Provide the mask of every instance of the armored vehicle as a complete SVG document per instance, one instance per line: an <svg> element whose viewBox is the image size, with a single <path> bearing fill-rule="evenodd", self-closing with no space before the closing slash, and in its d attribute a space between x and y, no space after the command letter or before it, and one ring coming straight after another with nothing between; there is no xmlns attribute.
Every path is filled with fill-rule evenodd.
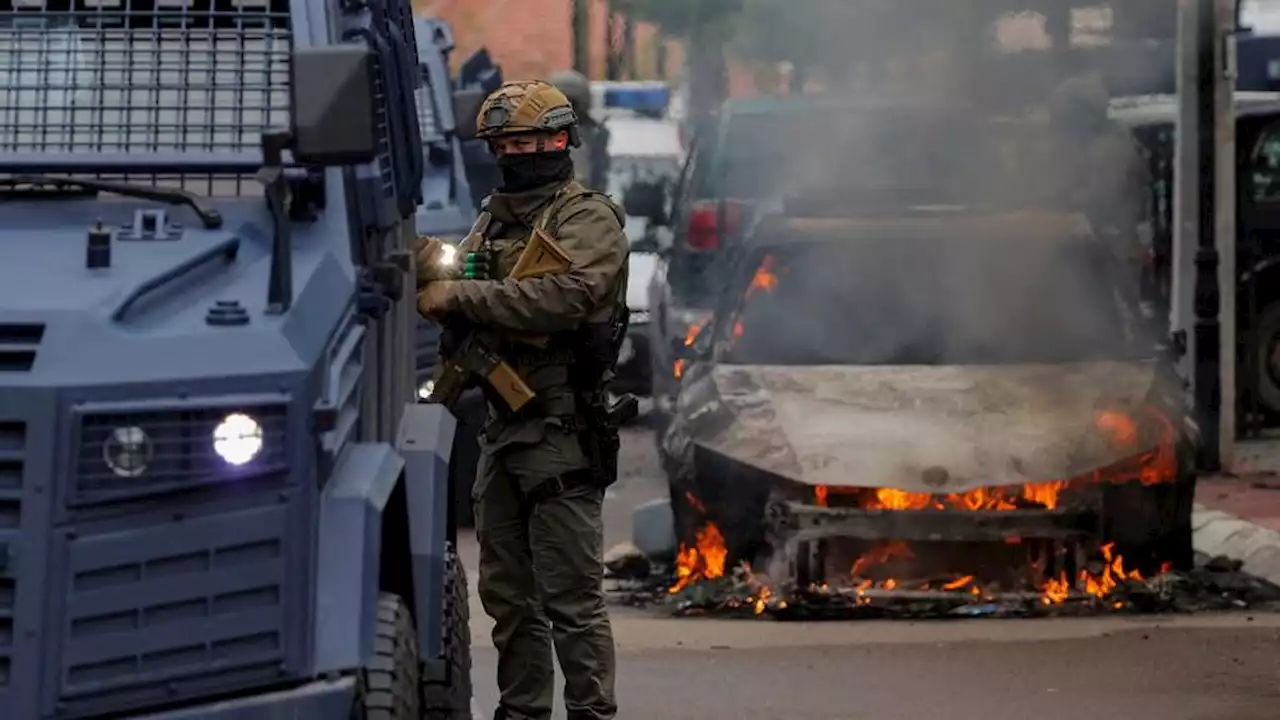
<svg viewBox="0 0 1280 720"><path fill-rule="evenodd" d="M416 18L415 27L421 75L416 98L424 151L423 202L417 212L416 227L418 234L459 242L469 231L476 218L460 126L473 124L473 119L461 122L454 106L460 95L467 100L462 105L473 103L478 94L472 91L456 92L449 74L449 57L455 46L450 25L437 19ZM450 475L455 483L452 509L455 523L468 527L473 519L471 489L479 454L478 435L485 418L485 404L482 394L477 390L468 393L455 409L457 422L450 464ZM433 387L432 378L438 357L440 329L437 323L419 317L415 339L416 374L415 385L419 401L426 401Z"/></svg>
<svg viewBox="0 0 1280 720"><path fill-rule="evenodd" d="M0 51L10 78L0 92L0 559L0 714L4 718L470 718L466 579L452 542L447 474L454 420L438 407L413 403L414 280L408 251L423 190L423 148L413 98L420 79L412 15L408 0L318 6L281 0L246 3L0 2Z"/></svg>

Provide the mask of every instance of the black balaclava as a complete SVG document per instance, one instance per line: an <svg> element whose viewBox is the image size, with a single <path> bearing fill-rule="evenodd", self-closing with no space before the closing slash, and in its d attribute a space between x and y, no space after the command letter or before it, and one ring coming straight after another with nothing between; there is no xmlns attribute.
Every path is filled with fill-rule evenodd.
<svg viewBox="0 0 1280 720"><path fill-rule="evenodd" d="M497 160L503 179L501 191L508 193L519 193L568 180L573 177L574 167L568 150L518 154L500 156Z"/></svg>

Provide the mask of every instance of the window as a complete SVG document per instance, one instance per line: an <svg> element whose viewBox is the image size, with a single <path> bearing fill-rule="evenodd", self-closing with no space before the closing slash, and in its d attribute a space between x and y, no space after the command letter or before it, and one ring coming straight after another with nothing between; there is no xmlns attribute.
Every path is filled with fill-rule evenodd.
<svg viewBox="0 0 1280 720"><path fill-rule="evenodd" d="M1280 200L1280 122L1266 128L1260 135L1253 153L1252 162L1253 202L1266 202Z"/></svg>

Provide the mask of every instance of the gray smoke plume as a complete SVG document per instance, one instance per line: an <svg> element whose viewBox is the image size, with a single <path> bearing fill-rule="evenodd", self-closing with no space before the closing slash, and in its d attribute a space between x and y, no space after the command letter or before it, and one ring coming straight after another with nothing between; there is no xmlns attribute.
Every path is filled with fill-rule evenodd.
<svg viewBox="0 0 1280 720"><path fill-rule="evenodd" d="M1136 306L1140 226L1145 216L1145 161L1135 140L1106 118L1116 76L1129 88L1145 66L1132 64L1134 48L1150 47L1150 41L1112 37L1116 15L1104 7L1075 13L1055 48L1053 21L1012 3L903 0L896 2L794 1L778 12L765 12L766 0L747 0L767 23L752 25L746 12L737 42L759 42L780 58L789 50L809 67L806 78L827 89L792 111L744 116L730 121L723 194L781 208L794 217L845 217L851 224L831 223L812 235L826 239L822 250L781 250L780 262L793 267L771 300L748 304L777 317L745 318L769 327L763 339L743 339L742 351L803 362L896 364L1048 362L1134 357ZM802 234L783 224L770 232ZM803 46L792 34L810 33Z"/></svg>

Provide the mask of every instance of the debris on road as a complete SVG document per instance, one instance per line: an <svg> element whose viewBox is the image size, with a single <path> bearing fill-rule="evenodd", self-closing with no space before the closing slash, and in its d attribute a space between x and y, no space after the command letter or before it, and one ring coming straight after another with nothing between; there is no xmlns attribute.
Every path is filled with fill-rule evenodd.
<svg viewBox="0 0 1280 720"><path fill-rule="evenodd" d="M703 573L657 568L644 580L619 578L613 594L616 602L632 606L658 608L677 616L770 617L779 620L1006 618L1076 616L1105 613L1151 614L1243 610L1280 613L1280 587L1242 572L1239 563L1224 557L1201 557L1191 571L1169 570L1148 579L1103 573L1092 583L1079 583L1068 589L1052 588L1039 591L988 593L957 580L940 585L924 582L906 581L846 587L812 586L783 594L776 592L744 564L711 577Z"/></svg>
<svg viewBox="0 0 1280 720"><path fill-rule="evenodd" d="M651 571L651 564L647 556L632 543L622 542L610 549L604 556L604 563L608 575L613 578L644 580L649 578Z"/></svg>

